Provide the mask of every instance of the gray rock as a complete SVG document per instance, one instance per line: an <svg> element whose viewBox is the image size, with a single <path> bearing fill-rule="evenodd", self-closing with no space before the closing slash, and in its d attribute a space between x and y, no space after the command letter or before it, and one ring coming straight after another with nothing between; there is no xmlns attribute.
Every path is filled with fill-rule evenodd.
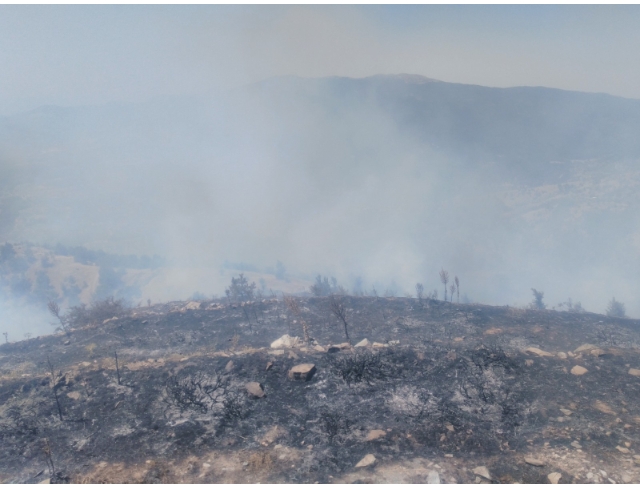
<svg viewBox="0 0 640 487"><path fill-rule="evenodd" d="M428 472L427 479L427 484L439 484L441 483L440 478L440 476L438 472L433 470Z"/></svg>
<svg viewBox="0 0 640 487"><path fill-rule="evenodd" d="M256 382L248 382L245 387L249 395L253 398L262 398L266 396L263 386L260 383Z"/></svg>
<svg viewBox="0 0 640 487"><path fill-rule="evenodd" d="M307 381L311 379L316 370L315 364L300 364L295 366L289 371L288 375L290 379L295 380L302 380Z"/></svg>

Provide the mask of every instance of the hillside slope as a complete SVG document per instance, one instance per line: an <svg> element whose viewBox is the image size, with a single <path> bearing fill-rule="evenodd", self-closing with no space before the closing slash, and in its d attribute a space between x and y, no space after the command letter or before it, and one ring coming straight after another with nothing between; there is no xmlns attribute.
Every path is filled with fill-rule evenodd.
<svg viewBox="0 0 640 487"><path fill-rule="evenodd" d="M7 482L61 481L84 482L375 482L549 482L551 474L561 474L561 482L640 482L640 322L586 313L540 311L395 298L341 297L352 345L368 338L369 344L353 348L345 343L344 325L331 313L330 298L296 299L297 307L274 300L229 305L219 302L176 302L138 309L58 335L0 346L0 480ZM315 364L315 373L306 380L291 380L289 369L303 363ZM284 334L303 337L305 324L313 341L269 345ZM375 457L371 466L356 466L369 455Z"/></svg>

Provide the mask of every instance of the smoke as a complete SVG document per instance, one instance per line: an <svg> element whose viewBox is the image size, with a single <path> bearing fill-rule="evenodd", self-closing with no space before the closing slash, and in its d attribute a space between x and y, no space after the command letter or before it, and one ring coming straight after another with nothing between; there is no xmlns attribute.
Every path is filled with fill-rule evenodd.
<svg viewBox="0 0 640 487"><path fill-rule="evenodd" d="M481 303L526 305L531 299L530 288L542 290L550 307L570 297L590 311L603 311L612 296L625 303L630 316L640 314L636 276L640 268L637 205L638 101L539 89L496 90L436 82L417 76L375 76L363 79L321 78L315 76L417 72L439 78L499 85L536 83L637 95L624 79L634 79L637 63L615 64L616 80L567 74L572 46L563 44L559 54L545 47L555 38L524 29L520 38L508 26L516 11L468 10L488 21L475 32L470 13L457 25L451 9L401 10L301 7L254 8L34 7L24 10L5 7L0 46L16 28L16 51L5 50L0 65L22 67L1 80L3 113L34 108L0 118L0 241L77 246L119 254L162 255L168 264L152 273L136 300L186 299L195 292L221 294L231 278L225 261L249 263L262 271L282 260L297 290L318 273L335 276L344 286L412 293L416 282L443 295L437 272L443 268L460 278L462 293ZM582 10L584 24L567 27L581 39L598 15ZM4 299L3 323L17 323L19 306ZM47 84L25 75L38 66ZM26 317L19 324L44 322L40 315ZM608 19L622 18L618 10L605 12ZM585 52L573 46L586 67ZM84 27L65 31L70 22ZM532 16L549 15L543 8Z"/></svg>

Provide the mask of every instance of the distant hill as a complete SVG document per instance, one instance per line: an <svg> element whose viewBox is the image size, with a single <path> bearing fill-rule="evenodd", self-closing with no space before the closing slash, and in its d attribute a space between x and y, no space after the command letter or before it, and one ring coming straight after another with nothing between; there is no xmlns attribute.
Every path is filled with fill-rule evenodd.
<svg viewBox="0 0 640 487"><path fill-rule="evenodd" d="M0 242L38 242L96 249L115 255L163 255L173 270L155 285L166 301L172 292L184 297L196 291L221 294L229 278L213 275L226 261L248 262L262 269L280 259L294 274L312 276L318 273L334 275L350 289L358 281L366 288L396 285L403 293L412 292L417 281L430 290L439 286L437 275L442 266L459 275L474 300L495 304L528 302L531 287L544 289L549 298L560 302L571 296L591 310L603 310L613 294L627 303L629 314L640 314L640 303L631 303L640 292L636 277L640 269L640 140L640 100L538 87L494 88L443 82L415 75L382 75L359 79L278 77L209 97L162 97L142 103L114 103L100 106L48 107L0 118Z"/></svg>

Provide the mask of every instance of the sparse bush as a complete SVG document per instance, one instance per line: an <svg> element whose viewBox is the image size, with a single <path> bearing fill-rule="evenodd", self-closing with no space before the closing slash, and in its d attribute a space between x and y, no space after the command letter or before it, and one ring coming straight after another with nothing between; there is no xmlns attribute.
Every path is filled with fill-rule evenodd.
<svg viewBox="0 0 640 487"><path fill-rule="evenodd" d="M171 376L166 383L166 390L169 397L178 408L183 412L187 410L194 410L201 413L206 413L212 410L215 406L224 402L229 386L229 379L221 374L217 373L212 376L198 371L197 373L183 377Z"/></svg>
<svg viewBox="0 0 640 487"><path fill-rule="evenodd" d="M334 359L331 364L332 372L346 382L349 387L353 383L359 383L364 382L369 385L376 381L388 379L393 375L393 364L385 360L381 352L373 352L366 350L362 351L356 351L355 353Z"/></svg>
<svg viewBox="0 0 640 487"><path fill-rule="evenodd" d="M530 308L533 309L542 310L546 309L546 305L543 301L544 296L544 292L540 291L538 291L534 288L531 288L532 294L533 292L534 299L530 305Z"/></svg>
<svg viewBox="0 0 640 487"><path fill-rule="evenodd" d="M333 443L334 439L340 435L345 434L349 432L354 422L345 417L341 413L330 411L325 411L320 414L320 423L322 430L327 436L329 440L329 443Z"/></svg>
<svg viewBox="0 0 640 487"><path fill-rule="evenodd" d="M315 296L320 297L328 296L332 294L338 294L343 295L348 294L342 285L338 285L336 277L329 277L318 275L314 284L310 288L311 293Z"/></svg>
<svg viewBox="0 0 640 487"><path fill-rule="evenodd" d="M231 285L224 291L230 301L253 301L256 287L255 282L249 283L241 272L237 278L232 277Z"/></svg>
<svg viewBox="0 0 640 487"><path fill-rule="evenodd" d="M611 317L620 318L626 318L626 309L624 304L620 302L616 301L614 296L609 303L606 312L607 316Z"/></svg>
<svg viewBox="0 0 640 487"><path fill-rule="evenodd" d="M121 317L126 314L128 308L122 299L117 300L111 296L103 300L93 302L89 307L83 304L77 306L71 307L67 313L63 318L67 325L72 328L92 324L99 324L110 318L117 317Z"/></svg>

